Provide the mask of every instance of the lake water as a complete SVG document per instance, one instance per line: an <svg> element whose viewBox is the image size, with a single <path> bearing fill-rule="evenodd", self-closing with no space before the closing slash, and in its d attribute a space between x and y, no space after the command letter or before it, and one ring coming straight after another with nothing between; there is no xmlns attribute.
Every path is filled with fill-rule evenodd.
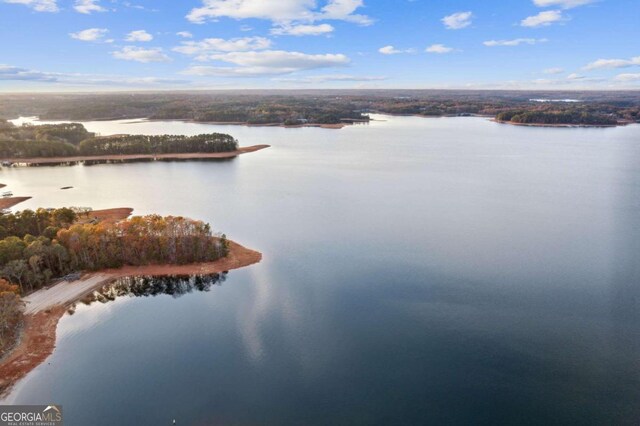
<svg viewBox="0 0 640 426"><path fill-rule="evenodd" d="M107 303L81 304L59 322L56 350L49 359L20 382L5 403L63 404L66 425L163 425L175 419L181 425L494 424L639 424L640 412L640 125L602 129L528 128L497 124L481 118L423 118L375 116L378 121L337 130L229 126L174 122L89 122L87 128L101 133L192 134L217 131L233 134L243 145L270 144L272 148L224 162L164 162L111 165L1 169L0 179L14 194L34 196L18 208L70 206L133 207L137 214L183 215L208 221L233 239L264 254L262 263L228 274L203 290L135 297L124 294Z"/></svg>

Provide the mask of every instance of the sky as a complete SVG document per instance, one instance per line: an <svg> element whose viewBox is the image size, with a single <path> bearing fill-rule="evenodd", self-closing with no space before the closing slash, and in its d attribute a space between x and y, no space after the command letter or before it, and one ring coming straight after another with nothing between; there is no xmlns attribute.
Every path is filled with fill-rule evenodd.
<svg viewBox="0 0 640 426"><path fill-rule="evenodd" d="M393 88L402 89L594 89L619 90L640 89L640 0L237 0L0 0L0 92L39 91L71 91L241 89Z"/></svg>

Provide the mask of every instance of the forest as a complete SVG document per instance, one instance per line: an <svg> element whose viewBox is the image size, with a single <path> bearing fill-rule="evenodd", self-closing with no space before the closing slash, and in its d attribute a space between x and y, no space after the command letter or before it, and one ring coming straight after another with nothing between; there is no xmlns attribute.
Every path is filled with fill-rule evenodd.
<svg viewBox="0 0 640 426"><path fill-rule="evenodd" d="M160 154L173 153L209 153L234 151L238 149L238 141L228 134L212 133L193 136L169 135L153 136L135 135L117 136L102 138L93 138L82 141L78 147L78 153L83 156L92 155Z"/></svg>
<svg viewBox="0 0 640 426"><path fill-rule="evenodd" d="M22 320L23 303L20 296L30 293L72 273L133 265L164 264L184 264L213 261L227 256L229 248L226 236L213 233L209 224L203 222L182 217L152 215L131 218L118 222L77 223L78 218L91 212L76 213L74 208L42 209L0 214L0 356L5 352ZM199 289L200 280L194 288Z"/></svg>
<svg viewBox="0 0 640 426"><path fill-rule="evenodd" d="M192 136L172 135L146 136L142 135L122 135L110 137L97 137L94 133L88 132L82 124L72 123L39 126L26 124L22 126L16 126L6 121L0 121L0 158L68 157L75 156L100 155L153 154L182 153L209 153L234 151L238 149L238 141L229 135L217 133Z"/></svg>
<svg viewBox="0 0 640 426"><path fill-rule="evenodd" d="M494 117L503 112L544 110L562 112L579 104L589 115L608 116L621 122L640 122L640 93L631 91L582 91L434 90L328 90L272 91L218 91L96 94L88 95L77 94L33 95L8 94L0 95L0 117L38 116L42 119L75 121L144 118L170 120L190 120L200 122L226 122L256 124L279 124L283 125L348 123L369 120L369 113L407 114L425 116L437 116L478 115ZM560 114L557 119L575 120L575 116ZM572 99L575 105L567 105L562 99Z"/></svg>
<svg viewBox="0 0 640 426"><path fill-rule="evenodd" d="M497 114L496 120L506 122L522 124L539 124L556 125L560 124L581 125L614 125L618 124L618 120L613 116L600 113L592 112L584 108L574 107L573 108L544 110L540 109L527 111L523 110L508 111Z"/></svg>
<svg viewBox="0 0 640 426"><path fill-rule="evenodd" d="M22 295L38 289L56 279L75 271L117 268L126 265L169 264L183 264L214 261L227 255L228 246L224 236L214 235L209 225L202 222L181 217L151 215L142 217L135 217L115 223L106 222L82 224L74 223L78 216L72 209L63 208L52 210L39 209L35 211L27 210L16 213L5 213L0 216L0 228L3 237L0 241L0 277L18 285Z"/></svg>

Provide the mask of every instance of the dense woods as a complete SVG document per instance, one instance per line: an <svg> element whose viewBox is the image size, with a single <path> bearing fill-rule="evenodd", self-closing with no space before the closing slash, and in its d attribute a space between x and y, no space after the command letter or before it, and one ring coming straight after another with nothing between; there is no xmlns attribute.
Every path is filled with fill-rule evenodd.
<svg viewBox="0 0 640 426"><path fill-rule="evenodd" d="M496 119L500 121L524 124L541 124L556 125L560 124L581 125L614 125L619 122L614 116L591 112L582 108L566 108L568 109L535 110L527 111L523 110L515 111L508 111L497 114Z"/></svg>
<svg viewBox="0 0 640 426"><path fill-rule="evenodd" d="M100 155L153 154L184 153L203 153L230 152L238 149L238 142L232 136L218 133L197 135L189 137L178 135L163 135L157 136L129 135L109 137L96 137L94 133L87 132L82 124L74 123L36 126L32 125L15 126L11 123L4 121L0 121L0 158L64 157L77 156Z"/></svg>
<svg viewBox="0 0 640 426"><path fill-rule="evenodd" d="M493 117L500 113L511 111L532 111L543 110L564 111L579 104L580 108L591 114L608 116L620 121L635 122L640 120L640 96L637 92L577 91L424 90L309 90L305 91L179 92L85 95L67 94L28 96L16 94L0 95L0 117L39 116L43 119L74 121L143 118L191 120L201 122L235 122L239 123L297 125L306 123L315 124L329 124L367 120L370 112L427 116L465 115L476 114ZM561 115L550 118L576 120L575 115ZM576 100L572 106L560 101L564 99ZM543 104L537 100L549 100Z"/></svg>
<svg viewBox="0 0 640 426"><path fill-rule="evenodd" d="M192 137L176 135L149 136L137 135L87 139L80 143L78 151L80 155L156 154L177 153L209 153L234 151L238 149L238 141L231 136L226 134L212 133L214 134L203 134Z"/></svg>
<svg viewBox="0 0 640 426"><path fill-rule="evenodd" d="M214 234L209 225L203 222L182 217L151 215L133 218L114 223L104 222L77 223L81 216L88 213L68 208L42 209L0 214L0 357L7 352L18 333L22 322L24 305L20 296L41 288L55 280L76 272L121 267L127 265L170 264L183 264L214 261L228 255L229 246L225 236ZM157 279L124 279L117 282L113 290L122 295L125 291L137 295L169 294L178 295L195 290L204 291L217 282L224 279L223 275L216 275L176 281Z"/></svg>
<svg viewBox="0 0 640 426"><path fill-rule="evenodd" d="M22 294L38 289L52 280L75 271L115 268L127 265L164 264L181 264L213 261L227 255L228 246L224 236L219 237L213 234L209 225L202 222L180 217L163 217L156 215L136 217L116 223L74 224L75 214L71 209L60 209L49 211L40 209L35 212L28 210L14 214L4 214L0 216L4 237L0 242L0 276L18 286Z"/></svg>

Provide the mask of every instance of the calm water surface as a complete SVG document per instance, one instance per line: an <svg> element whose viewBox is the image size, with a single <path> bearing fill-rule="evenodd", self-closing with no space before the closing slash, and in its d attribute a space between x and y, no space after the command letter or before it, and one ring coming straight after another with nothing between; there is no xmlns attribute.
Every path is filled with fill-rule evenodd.
<svg viewBox="0 0 640 426"><path fill-rule="evenodd" d="M184 215L209 221L232 238L265 254L262 263L234 272L203 290L139 297L123 294L108 302L81 306L60 321L56 350L49 359L20 382L5 403L62 403L67 425L169 425L174 418L182 425L473 424L640 424L640 125L608 129L557 129L512 127L477 118L428 119L376 116L380 121L339 130L225 126L175 122L90 122L87 129L101 133L190 134L218 131L231 133L245 145L268 143L272 148L225 162L166 162L113 165L1 169L0 178L14 194L34 196L19 208L78 205L98 208L130 206L137 212Z"/></svg>

